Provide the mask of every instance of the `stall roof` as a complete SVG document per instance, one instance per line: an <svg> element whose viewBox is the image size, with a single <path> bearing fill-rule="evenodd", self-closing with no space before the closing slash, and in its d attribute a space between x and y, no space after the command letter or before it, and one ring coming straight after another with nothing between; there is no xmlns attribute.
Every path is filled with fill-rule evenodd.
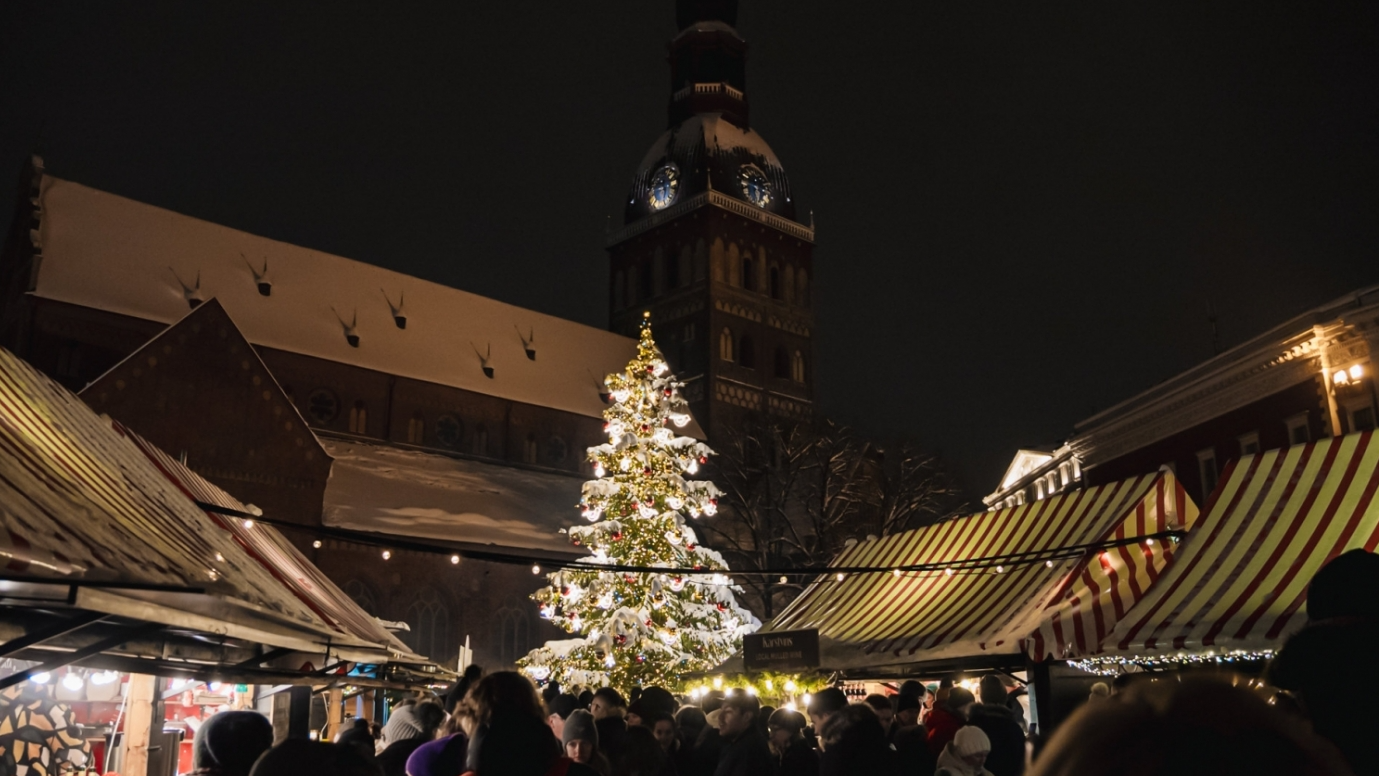
<svg viewBox="0 0 1379 776"><path fill-rule="evenodd" d="M1271 650L1305 623L1304 598L1310 578L1329 560L1352 549L1374 550L1379 544L1379 506L1374 497L1379 484L1379 448L1372 431L1246 456L1230 469L1205 509L1198 527L1180 548L1178 561L1119 623L1102 647L1106 654L1159 656L1180 652Z"/></svg>
<svg viewBox="0 0 1379 776"><path fill-rule="evenodd" d="M575 522L584 479L576 475L486 462L389 446L321 436L321 441L333 461L324 499L323 523L329 527L434 539L475 547L519 549L581 556L560 531Z"/></svg>
<svg viewBox="0 0 1379 776"><path fill-rule="evenodd" d="M90 410L82 401L7 351L0 349L0 529L0 558L8 563L0 576L0 601L40 593L42 605L65 605L280 647L318 652L343 647L382 656L384 647L331 626L197 506L139 450L133 439Z"/></svg>
<svg viewBox="0 0 1379 776"><path fill-rule="evenodd" d="M837 556L833 567L891 567L969 562L1020 555L1035 562L1013 560L1010 567L946 571L852 574L839 583L833 575L820 577L786 611L768 626L768 630L819 629L825 669L860 669L1029 652L1031 656L1060 655L1079 644L1096 644L1173 559L1173 543L1133 543L1103 552L1091 550L1060 561L1039 559L1064 548L1103 544L1191 528L1199 511L1170 472L1162 472L1056 496L1013 508L984 512L857 545Z"/></svg>
<svg viewBox="0 0 1379 776"><path fill-rule="evenodd" d="M233 513L246 514L250 508L133 432L125 430L140 450L171 480L195 501L228 509L230 514L208 513L214 523L232 535L237 543L330 625L353 635L364 641L386 646L397 655L417 661L424 660L380 625L376 618L366 612L324 574L275 528L259 521L247 526L242 518L233 518Z"/></svg>

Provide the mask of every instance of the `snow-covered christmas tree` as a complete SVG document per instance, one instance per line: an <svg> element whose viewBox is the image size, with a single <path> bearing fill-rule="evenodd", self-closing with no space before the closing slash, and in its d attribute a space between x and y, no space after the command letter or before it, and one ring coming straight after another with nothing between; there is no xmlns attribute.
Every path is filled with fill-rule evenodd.
<svg viewBox="0 0 1379 776"><path fill-rule="evenodd" d="M678 383L653 341L649 320L643 320L637 357L623 371L606 378L612 404L604 414L609 442L587 450L597 478L584 484L581 509L589 524L569 528L570 540L593 554L578 566L547 575L550 585L534 594L542 615L578 638L549 642L518 661L536 681L558 680L564 685L614 686L626 690L638 685L674 686L682 673L712 669L739 648L742 636L760 627L754 615L737 604L727 566L719 554L701 546L687 520L715 514L719 491L711 482L689 480L713 452L704 444L673 432L691 420ZM626 572L603 569L608 566L659 567L665 572ZM682 574L678 568L721 572L713 574Z"/></svg>

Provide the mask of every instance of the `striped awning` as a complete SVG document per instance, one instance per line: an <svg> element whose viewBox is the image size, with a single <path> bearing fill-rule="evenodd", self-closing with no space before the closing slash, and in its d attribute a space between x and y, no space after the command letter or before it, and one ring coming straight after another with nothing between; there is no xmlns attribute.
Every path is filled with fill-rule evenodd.
<svg viewBox="0 0 1379 776"><path fill-rule="evenodd" d="M1247 652L1273 649L1305 623L1304 600L1309 579L1329 560L1351 549L1375 550L1379 543L1379 507L1374 496L1379 484L1379 444L1366 432L1244 457L1227 472L1192 535L1180 547L1179 560L1117 625L1101 651L1110 654L1153 657L1180 652Z"/></svg>
<svg viewBox="0 0 1379 776"><path fill-rule="evenodd" d="M1030 652L1031 656L1056 655L1097 644L1173 559L1172 542L1144 543L1140 538L1193 527L1198 510L1171 473L1162 472L1055 496L1013 508L984 512L857 545L839 555L831 565L841 568L959 564L958 569L889 573L864 573L819 577L767 630L819 629L826 668L858 668ZM1067 553L1066 548L1095 547L1121 541L1124 546ZM1010 558L1010 565L982 564L992 559Z"/></svg>

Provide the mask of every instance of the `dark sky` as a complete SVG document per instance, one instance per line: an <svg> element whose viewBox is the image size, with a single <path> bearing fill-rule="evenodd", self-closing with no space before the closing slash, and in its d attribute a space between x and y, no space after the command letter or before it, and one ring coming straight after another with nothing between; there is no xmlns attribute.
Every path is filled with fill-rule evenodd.
<svg viewBox="0 0 1379 776"><path fill-rule="evenodd" d="M1210 309L1218 310L1222 343L1230 345L1306 308L1379 279L1379 104L1375 2L868 2L744 0L738 27L752 45L748 83L754 121L789 171L798 205L817 213L818 380L824 411L879 434L912 436L948 457L979 496L992 487L1014 449L1064 438L1073 423L1211 355ZM0 182L16 181L25 154L41 147L53 174L240 229L349 256L594 325L606 324L605 221L616 215L636 164L663 127L669 80L664 44L675 33L671 0L354 3L67 2L13 0L0 4Z"/></svg>

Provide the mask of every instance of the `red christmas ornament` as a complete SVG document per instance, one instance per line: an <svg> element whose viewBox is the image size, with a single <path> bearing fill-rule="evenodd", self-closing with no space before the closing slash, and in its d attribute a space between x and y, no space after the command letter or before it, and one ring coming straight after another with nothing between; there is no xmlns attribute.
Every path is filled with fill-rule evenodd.
<svg viewBox="0 0 1379 776"><path fill-rule="evenodd" d="M581 543L580 539L576 538L572 538L572 542L575 546L579 546Z"/></svg>
<svg viewBox="0 0 1379 776"><path fill-rule="evenodd" d="M726 606L721 601L716 604L717 609L721 612L726 611Z"/></svg>
<svg viewBox="0 0 1379 776"><path fill-rule="evenodd" d="M561 589L560 594L563 596L569 596L569 587L564 585Z"/></svg>
<svg viewBox="0 0 1379 776"><path fill-rule="evenodd" d="M626 637L623 635L617 635L615 638L616 643L619 645L623 645L626 641Z"/></svg>
<svg viewBox="0 0 1379 776"><path fill-rule="evenodd" d="M646 627L653 627L654 623L652 619L648 618L645 622Z"/></svg>
<svg viewBox="0 0 1379 776"><path fill-rule="evenodd" d="M664 391L664 395L668 397L672 395L672 389L668 388L667 387Z"/></svg>
<svg viewBox="0 0 1379 776"><path fill-rule="evenodd" d="M625 581L629 584L633 584L636 580L634 576L630 574L624 576Z"/></svg>
<svg viewBox="0 0 1379 776"><path fill-rule="evenodd" d="M696 545L692 543L688 543L686 546L687 550L692 552L696 549Z"/></svg>
<svg viewBox="0 0 1379 776"><path fill-rule="evenodd" d="M644 476L651 476L653 474L651 467L646 467L643 472Z"/></svg>
<svg viewBox="0 0 1379 776"><path fill-rule="evenodd" d="M703 569L702 565L697 563L696 563L693 568L697 571Z"/></svg>
<svg viewBox="0 0 1379 776"><path fill-rule="evenodd" d="M613 540L619 541L623 538L623 534L619 531L620 532L614 532L612 535Z"/></svg>
<svg viewBox="0 0 1379 776"><path fill-rule="evenodd" d="M702 464L706 464L707 462L707 456L701 456L699 459L699 463Z"/></svg>

